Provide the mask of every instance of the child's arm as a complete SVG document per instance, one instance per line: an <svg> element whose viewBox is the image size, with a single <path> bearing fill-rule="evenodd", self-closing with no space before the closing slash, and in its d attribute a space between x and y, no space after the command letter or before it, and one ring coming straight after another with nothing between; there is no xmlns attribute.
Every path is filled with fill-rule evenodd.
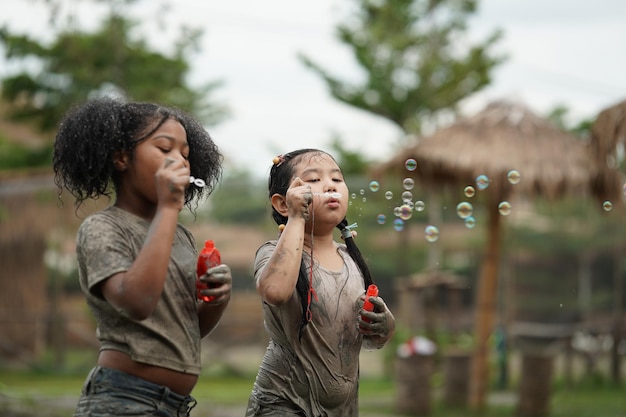
<svg viewBox="0 0 626 417"><path fill-rule="evenodd" d="M214 298L211 301L199 303L198 314L201 337L205 337L216 327L228 305L231 297L232 287L232 277L230 268L224 264L208 269L206 276L202 277L202 281L212 284L208 289L203 290L203 294Z"/></svg>
<svg viewBox="0 0 626 417"><path fill-rule="evenodd" d="M381 297L370 297L369 300L374 306L374 311L370 311L360 310L360 315L358 319L358 325L360 333L364 335L363 343L363 347L367 349L381 349L391 338L395 330L395 318L384 302Z"/></svg>
<svg viewBox="0 0 626 417"><path fill-rule="evenodd" d="M312 200L311 189L299 178L295 178L287 192L285 197L275 195L272 199L273 206L282 214L289 218L280 236L275 249L256 282L257 291L264 301L272 305L281 305L288 301L293 294L296 284L302 258L305 229L305 224L309 215L309 205Z"/></svg>
<svg viewBox="0 0 626 417"><path fill-rule="evenodd" d="M179 212L182 208L185 188L188 184L189 170L181 163L166 159L163 166L158 170L156 176L158 203L145 242L138 255L127 271L116 274L104 281L101 287L102 294L114 307L136 320L142 320L148 317L153 311L161 296L167 274L172 245L177 228ZM118 198L120 208L125 209L123 202Z"/></svg>

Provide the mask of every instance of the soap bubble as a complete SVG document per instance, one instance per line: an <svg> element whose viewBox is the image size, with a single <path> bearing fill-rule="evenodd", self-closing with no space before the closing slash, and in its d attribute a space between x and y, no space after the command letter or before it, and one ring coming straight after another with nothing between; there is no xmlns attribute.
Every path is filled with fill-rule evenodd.
<svg viewBox="0 0 626 417"><path fill-rule="evenodd" d="M410 158L405 161L405 168L409 171L414 171L417 167L417 163L415 159Z"/></svg>
<svg viewBox="0 0 626 417"><path fill-rule="evenodd" d="M502 201L498 206L498 210L501 215L506 216L510 214L511 212L511 205L510 203L506 201Z"/></svg>
<svg viewBox="0 0 626 417"><path fill-rule="evenodd" d="M388 200L391 200L393 197L393 192L389 191L388 190L385 194L385 198Z"/></svg>
<svg viewBox="0 0 626 417"><path fill-rule="evenodd" d="M520 173L516 170L512 170L508 172L507 177L508 180L510 184L518 184L520 181Z"/></svg>
<svg viewBox="0 0 626 417"><path fill-rule="evenodd" d="M377 181L374 180L369 183L369 187L370 191L375 192L376 192L380 189L380 185L378 181Z"/></svg>
<svg viewBox="0 0 626 417"><path fill-rule="evenodd" d="M431 225L427 225L425 229L425 237L427 241L432 243L437 241L439 237L439 229L435 226Z"/></svg>
<svg viewBox="0 0 626 417"><path fill-rule="evenodd" d="M612 202L607 200L608 201L604 201L602 205L604 210L604 211L608 212L612 210L613 206Z"/></svg>
<svg viewBox="0 0 626 417"><path fill-rule="evenodd" d="M484 190L487 188L488 188L490 180L489 179L486 175L479 175L476 179L476 185L479 190Z"/></svg>
<svg viewBox="0 0 626 417"><path fill-rule="evenodd" d="M397 217L394 221L394 229L397 231L402 231L404 228L404 222L402 219L398 218Z"/></svg>
<svg viewBox="0 0 626 417"><path fill-rule="evenodd" d="M466 186L464 189L464 193L466 197L471 198L475 195L475 190L473 186Z"/></svg>
<svg viewBox="0 0 626 417"><path fill-rule="evenodd" d="M415 210L419 212L420 212L424 211L425 207L425 203L423 201L419 200L415 202Z"/></svg>
<svg viewBox="0 0 626 417"><path fill-rule="evenodd" d="M410 190L414 188L414 180L411 178L405 178L403 181L403 188L406 190Z"/></svg>
<svg viewBox="0 0 626 417"><path fill-rule="evenodd" d="M352 199L356 199L356 193L352 193L351 196Z"/></svg>
<svg viewBox="0 0 626 417"><path fill-rule="evenodd" d="M383 224L386 222L386 218L385 214L379 214L377 217L377 223L382 225Z"/></svg>
<svg viewBox="0 0 626 417"><path fill-rule="evenodd" d="M456 210L457 214L461 219L465 219L473 214L473 205L468 202L462 202L457 205Z"/></svg>
<svg viewBox="0 0 626 417"><path fill-rule="evenodd" d="M476 224L476 220L475 219L473 216L468 216L464 221L466 227L470 229L472 229L474 228Z"/></svg>
<svg viewBox="0 0 626 417"><path fill-rule="evenodd" d="M403 202L410 201L413 199L413 194L409 191L404 191L401 197Z"/></svg>
<svg viewBox="0 0 626 417"><path fill-rule="evenodd" d="M412 207L406 204L405 204L400 207L400 212L398 217L405 221L410 219L412 216L412 211L413 213Z"/></svg>

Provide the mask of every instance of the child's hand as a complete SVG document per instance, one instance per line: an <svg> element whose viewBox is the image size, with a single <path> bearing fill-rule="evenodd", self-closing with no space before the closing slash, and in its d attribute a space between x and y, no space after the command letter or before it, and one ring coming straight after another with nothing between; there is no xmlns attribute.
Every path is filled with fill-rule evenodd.
<svg viewBox="0 0 626 417"><path fill-rule="evenodd" d="M286 194L286 201L289 212L289 217L302 217L305 221L309 219L310 212L309 211L309 207L312 202L313 197L310 185L307 184L298 177L296 177L292 182Z"/></svg>
<svg viewBox="0 0 626 417"><path fill-rule="evenodd" d="M158 203L176 207L179 211L183 209L184 203L185 190L189 185L189 178L190 170L182 161L171 158L165 158L163 164L155 174L156 180L156 188Z"/></svg>
<svg viewBox="0 0 626 417"><path fill-rule="evenodd" d="M395 329L395 320L392 314L381 297L369 297L370 302L374 305L374 311L367 311L362 308L364 301L364 294L359 299L360 308L359 312L359 316L357 320L357 325L359 329L359 332L365 336L376 336L385 339L390 338Z"/></svg>
<svg viewBox="0 0 626 417"><path fill-rule="evenodd" d="M216 305L224 303L230 299L232 288L232 277L230 268L226 264L222 264L208 269L205 275L198 277L202 282L207 284L209 288L200 290L200 293L205 296L211 297L211 300L205 304Z"/></svg>

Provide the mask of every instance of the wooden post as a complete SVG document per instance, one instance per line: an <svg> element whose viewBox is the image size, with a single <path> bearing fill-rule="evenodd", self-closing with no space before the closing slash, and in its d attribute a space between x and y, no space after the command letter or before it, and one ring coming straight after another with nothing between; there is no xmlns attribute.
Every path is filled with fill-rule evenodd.
<svg viewBox="0 0 626 417"><path fill-rule="evenodd" d="M500 216L497 206L498 202L495 194L489 194L493 199L489 201L488 208L487 241L486 253L483 260L475 307L476 309L474 328L474 348L471 367L470 390L469 404L471 409L480 410L484 408L489 376L489 366L488 362L489 348L488 342L492 331L495 318L498 274L500 235Z"/></svg>

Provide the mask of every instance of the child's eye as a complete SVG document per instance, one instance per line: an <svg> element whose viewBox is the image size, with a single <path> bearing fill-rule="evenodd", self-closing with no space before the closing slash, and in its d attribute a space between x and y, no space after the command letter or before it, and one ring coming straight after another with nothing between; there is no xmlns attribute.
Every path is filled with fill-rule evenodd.
<svg viewBox="0 0 626 417"><path fill-rule="evenodd" d="M160 151L164 153L169 153L171 150L167 148L159 148Z"/></svg>
<svg viewBox="0 0 626 417"><path fill-rule="evenodd" d="M317 178L312 178L314 179L309 179L305 181L307 182L318 182L321 180Z"/></svg>

